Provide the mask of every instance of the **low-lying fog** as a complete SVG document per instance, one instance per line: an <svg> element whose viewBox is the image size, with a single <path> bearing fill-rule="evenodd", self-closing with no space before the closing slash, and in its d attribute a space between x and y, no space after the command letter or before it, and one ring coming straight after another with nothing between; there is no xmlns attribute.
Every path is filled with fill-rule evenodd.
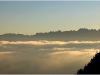
<svg viewBox="0 0 100 75"><path fill-rule="evenodd" d="M99 51L100 47L100 41L71 41L67 42L61 41L47 41L43 40L45 41L18 41L14 42L4 41L0 41L0 74L4 73L7 74L12 74L10 73L17 74L71 74L76 73L78 69L83 68L85 64L87 64L93 56L94 54L95 56L96 51Z"/></svg>

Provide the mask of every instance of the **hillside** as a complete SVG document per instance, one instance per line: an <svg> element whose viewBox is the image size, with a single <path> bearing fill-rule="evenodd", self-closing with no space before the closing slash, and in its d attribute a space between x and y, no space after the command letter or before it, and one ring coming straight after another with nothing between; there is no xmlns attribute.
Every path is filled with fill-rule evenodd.
<svg viewBox="0 0 100 75"><path fill-rule="evenodd" d="M95 54L95 55L90 61L87 65L85 65L83 69L79 69L77 72L77 74L100 74L100 52L98 53ZM83 59L83 61L84 61L84 60Z"/></svg>

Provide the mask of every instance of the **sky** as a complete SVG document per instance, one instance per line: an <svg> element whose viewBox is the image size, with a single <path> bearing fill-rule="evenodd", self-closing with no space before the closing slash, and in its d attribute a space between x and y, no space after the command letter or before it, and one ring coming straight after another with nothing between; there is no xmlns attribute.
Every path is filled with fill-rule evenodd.
<svg viewBox="0 0 100 75"><path fill-rule="evenodd" d="M0 1L0 34L9 33L20 33L25 34L32 35L38 32L44 32L55 31L62 30L60 31L72 30L76 30L80 28L96 29L100 29L100 1Z"/></svg>

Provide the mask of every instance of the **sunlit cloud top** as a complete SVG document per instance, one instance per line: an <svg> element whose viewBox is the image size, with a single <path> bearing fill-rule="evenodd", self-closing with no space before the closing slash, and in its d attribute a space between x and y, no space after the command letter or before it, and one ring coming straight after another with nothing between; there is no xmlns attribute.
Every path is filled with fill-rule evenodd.
<svg viewBox="0 0 100 75"><path fill-rule="evenodd" d="M55 44L61 45L68 44L96 44L100 43L100 41L70 41L66 42L62 41L49 41L43 40L41 41L18 41L14 42L4 41L0 41L0 44L29 44L38 45L42 45Z"/></svg>

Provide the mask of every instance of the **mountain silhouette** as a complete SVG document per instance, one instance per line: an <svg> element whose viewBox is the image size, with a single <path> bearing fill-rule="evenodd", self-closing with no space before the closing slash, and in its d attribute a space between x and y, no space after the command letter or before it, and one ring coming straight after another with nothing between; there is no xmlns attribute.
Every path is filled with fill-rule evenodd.
<svg viewBox="0 0 100 75"><path fill-rule="evenodd" d="M0 35L0 41L4 40L5 41L36 41L41 40L56 41L77 41L75 40L80 41L100 41L100 34L99 36L100 32L100 29L96 30L97 29L94 29L81 28L77 30L63 31L59 31L61 30L55 31L46 32L42 33L44 32L39 33L39 32L33 35L27 35L21 34L17 33L19 34L11 33L7 33Z"/></svg>
<svg viewBox="0 0 100 75"><path fill-rule="evenodd" d="M79 69L77 72L77 74L100 74L100 52L96 53L95 55L90 61L87 65L85 65L83 69Z"/></svg>

